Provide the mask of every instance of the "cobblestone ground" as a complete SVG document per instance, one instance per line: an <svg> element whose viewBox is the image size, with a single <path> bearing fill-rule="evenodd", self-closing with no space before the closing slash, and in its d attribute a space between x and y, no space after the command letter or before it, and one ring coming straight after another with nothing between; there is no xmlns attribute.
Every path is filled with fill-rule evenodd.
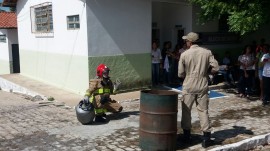
<svg viewBox="0 0 270 151"><path fill-rule="evenodd" d="M93 143L89 140L80 138L67 134L68 135L58 134L49 134L49 129L58 129L62 127L80 125L77 121L73 111L52 105L46 105L35 102L30 101L26 96L13 94L0 91L0 114L0 151L17 150L72 150L85 149L85 150L93 148Z"/></svg>
<svg viewBox="0 0 270 151"><path fill-rule="evenodd" d="M0 91L0 151L13 150L79 150L110 151L137 151L141 150L139 147L139 100L126 100L121 102L124 108L124 112L120 114L116 114L108 115L110 119L109 123L100 125L96 124L90 125L82 125L77 121L74 109L67 108L64 106L53 103L43 103L39 101L32 102L29 97L22 95ZM258 135L269 133L270 129L269 125L270 121L270 106L262 107L260 102L256 97L249 99L235 97L234 91L224 92L228 97L220 99L210 100L210 109L209 111L213 128L213 137L218 144L210 147L208 149L222 145L236 142ZM192 114L193 127L192 129L193 143L189 145L182 144L182 131L179 123L178 125L178 132L177 149L186 151L197 150L206 150L201 148L201 134L196 109L194 108ZM263 146L255 147L254 151L270 149L268 145ZM181 98L179 104L178 123L181 119Z"/></svg>

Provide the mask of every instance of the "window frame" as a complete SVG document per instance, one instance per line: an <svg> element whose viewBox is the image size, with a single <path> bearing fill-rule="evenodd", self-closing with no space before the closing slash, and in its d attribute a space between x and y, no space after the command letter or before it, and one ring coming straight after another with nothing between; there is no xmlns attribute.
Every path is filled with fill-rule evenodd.
<svg viewBox="0 0 270 151"><path fill-rule="evenodd" d="M46 2L44 3L43 3L33 6L30 7L31 13L31 19L32 33L40 34L45 33L52 33L54 32L53 23L53 18L52 3L50 2Z"/></svg>
<svg viewBox="0 0 270 151"><path fill-rule="evenodd" d="M66 20L67 18L67 30L79 30L80 28L80 17L78 13L77 15L73 15L67 16ZM73 17L75 18L72 18L76 20L74 21L75 20L71 21L70 22L70 18ZM74 25L73 28L70 28L71 23L72 24ZM77 21L75 17L77 17L78 17L78 19ZM79 27L76 26L77 24L78 26Z"/></svg>
<svg viewBox="0 0 270 151"><path fill-rule="evenodd" d="M1 34L0 37L0 43L7 43L7 38L6 34Z"/></svg>

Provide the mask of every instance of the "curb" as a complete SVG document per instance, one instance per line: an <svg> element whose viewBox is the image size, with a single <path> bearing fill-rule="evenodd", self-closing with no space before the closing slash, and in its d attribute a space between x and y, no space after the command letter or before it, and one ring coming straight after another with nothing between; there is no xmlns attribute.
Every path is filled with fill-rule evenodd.
<svg viewBox="0 0 270 151"><path fill-rule="evenodd" d="M36 99L33 100L41 100L38 98L40 98L45 101L42 101L38 103L41 105L48 105L52 104L56 106L65 106L67 108L72 108L68 106L67 106L62 102L60 102L56 100L53 101L53 103L50 101L49 100L50 97L47 97L43 95L36 92L30 90L26 88L9 81L1 77L0 78L0 90L1 90L12 93L18 93L27 95L32 97Z"/></svg>
<svg viewBox="0 0 270 151"><path fill-rule="evenodd" d="M269 144L270 142L270 133L267 134L255 136L251 138L243 140L239 142L222 146L215 148L214 148L208 151L230 151L235 150L233 151L247 150L254 149L256 146Z"/></svg>
<svg viewBox="0 0 270 151"><path fill-rule="evenodd" d="M41 94L38 93L30 90L14 83L9 81L5 79L0 77L0 89L7 92L14 92L28 95L33 97L39 95L44 99L46 99L46 97L41 95Z"/></svg>

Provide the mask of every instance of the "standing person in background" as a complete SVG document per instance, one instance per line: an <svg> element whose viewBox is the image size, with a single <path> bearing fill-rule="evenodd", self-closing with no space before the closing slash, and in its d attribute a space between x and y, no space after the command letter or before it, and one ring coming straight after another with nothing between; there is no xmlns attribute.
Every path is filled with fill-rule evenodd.
<svg viewBox="0 0 270 151"><path fill-rule="evenodd" d="M255 40L253 40L251 46L252 51L256 52L257 47L258 45L257 46L257 41Z"/></svg>
<svg viewBox="0 0 270 151"><path fill-rule="evenodd" d="M209 91L208 84L208 72L210 67L212 73L218 72L219 68L218 62L215 59L210 50L204 49L206 48L199 47L196 43L199 38L198 33L191 32L187 35L182 37L186 42L188 49L183 53L181 55L179 62L178 75L180 78L184 78L182 94L183 95L182 106L182 115L181 126L184 132L184 140L187 144L191 142L191 110L195 101L196 106L199 116L201 128L203 132L203 136L202 147L206 148L206 147L210 146L214 143L211 139L211 127L210 123L208 110L209 102L208 89Z"/></svg>
<svg viewBox="0 0 270 151"><path fill-rule="evenodd" d="M180 59L180 58L183 52L184 53L187 49L187 45L185 42L182 47L179 51L180 56L179 54L179 61ZM179 78L180 82L180 85L182 85L184 79L183 78Z"/></svg>
<svg viewBox="0 0 270 151"><path fill-rule="evenodd" d="M258 52L263 49L263 47L265 44L265 39L263 37L260 41L260 44L256 46L256 52Z"/></svg>
<svg viewBox="0 0 270 151"><path fill-rule="evenodd" d="M162 57L160 49L158 47L156 42L153 42L152 45L152 85L158 85L159 83L159 76L160 74L159 75L160 64L161 66L160 62L162 61Z"/></svg>
<svg viewBox="0 0 270 151"><path fill-rule="evenodd" d="M264 106L269 104L270 98L270 60L269 47L269 45L267 50L266 48L266 52L261 59L261 61L263 64L263 74L262 72L263 80L263 101L262 105Z"/></svg>
<svg viewBox="0 0 270 151"><path fill-rule="evenodd" d="M173 55L172 59L173 57L172 61L173 59L172 66L173 70L172 75L172 82L179 84L179 82L182 82L180 78L179 79L177 75L178 69L178 63L181 55L187 48L186 44L183 44L182 48L178 43L175 47L174 52L173 50Z"/></svg>
<svg viewBox="0 0 270 151"><path fill-rule="evenodd" d="M162 51L163 65L163 72L164 84L170 84L172 80L171 76L172 70L172 60L173 54L171 48L171 43L172 42L168 41L164 43L164 46Z"/></svg>
<svg viewBox="0 0 270 151"><path fill-rule="evenodd" d="M234 74L232 73L234 72L233 69L233 64L230 53L231 52L227 51L225 53L224 59L223 57L222 62L221 64L219 73L221 73L223 75L225 83L231 86L235 86L235 81L233 77Z"/></svg>
<svg viewBox="0 0 270 151"><path fill-rule="evenodd" d="M173 52L172 57L172 72L171 76L172 80L171 78L172 83L176 83L178 82L178 78L177 74L178 70L178 64L180 56L180 55L179 51L181 47L179 44L176 44L176 45Z"/></svg>
<svg viewBox="0 0 270 151"><path fill-rule="evenodd" d="M239 87L239 93L240 93L239 97L245 97L249 98L249 94L250 95L253 82L253 79L255 75L255 70L253 69L255 62L255 58L252 52L251 47L250 45L246 45L244 50L242 54L238 57L238 61L240 65L240 70Z"/></svg>
<svg viewBox="0 0 270 151"><path fill-rule="evenodd" d="M262 56L267 53L268 49L269 49L268 46L269 45L264 45L263 47L259 47L261 48L257 50L256 59L256 67L257 71L255 72L257 72L260 83L260 100L264 99L263 98L263 80L262 76L263 70L263 64L265 63L261 62L261 60Z"/></svg>
<svg viewBox="0 0 270 151"><path fill-rule="evenodd" d="M180 56L178 57L180 57L183 52L187 50L187 44L183 44L182 48L179 50L179 52Z"/></svg>

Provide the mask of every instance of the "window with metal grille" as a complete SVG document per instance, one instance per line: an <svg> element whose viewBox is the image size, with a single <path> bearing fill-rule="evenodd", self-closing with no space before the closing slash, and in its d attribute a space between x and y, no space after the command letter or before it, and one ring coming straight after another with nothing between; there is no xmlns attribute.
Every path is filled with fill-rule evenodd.
<svg viewBox="0 0 270 151"><path fill-rule="evenodd" d="M0 35L0 42L2 43L6 43L6 35Z"/></svg>
<svg viewBox="0 0 270 151"><path fill-rule="evenodd" d="M52 7L52 3L48 2L47 2L45 3L44 3L31 7L31 11L32 27L32 32L37 33L52 33L53 31L53 22Z"/></svg>
<svg viewBox="0 0 270 151"><path fill-rule="evenodd" d="M67 29L70 30L80 29L80 22L79 15L74 15L72 16L67 16Z"/></svg>

